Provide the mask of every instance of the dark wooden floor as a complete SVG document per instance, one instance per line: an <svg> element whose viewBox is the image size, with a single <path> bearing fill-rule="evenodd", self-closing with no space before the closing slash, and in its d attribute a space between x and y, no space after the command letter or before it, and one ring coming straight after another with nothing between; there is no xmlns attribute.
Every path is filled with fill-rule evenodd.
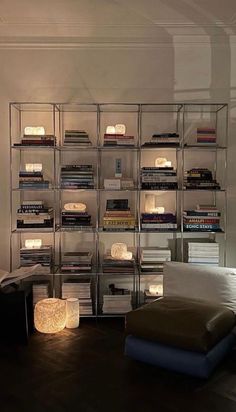
<svg viewBox="0 0 236 412"><path fill-rule="evenodd" d="M0 384L0 412L9 412L13 411L22 412L30 411L35 412L60 412L64 411L93 412L107 411L116 412L152 412L190 412L227 412L236 411L236 352L231 355L221 366L208 382L202 381L171 373L146 365L129 360L123 356L123 321L112 319L98 321L82 321L79 330L66 330L56 335L43 335L36 332L31 338L28 346L12 346L1 343Z"/></svg>

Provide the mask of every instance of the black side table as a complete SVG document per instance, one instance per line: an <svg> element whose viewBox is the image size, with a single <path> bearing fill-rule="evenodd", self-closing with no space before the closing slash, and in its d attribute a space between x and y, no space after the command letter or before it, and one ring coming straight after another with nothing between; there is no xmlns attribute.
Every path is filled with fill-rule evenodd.
<svg viewBox="0 0 236 412"><path fill-rule="evenodd" d="M33 304L32 285L27 282L21 282L21 284L13 284L0 289L0 339L3 339L13 343L18 343L27 344L30 333L33 331Z"/></svg>

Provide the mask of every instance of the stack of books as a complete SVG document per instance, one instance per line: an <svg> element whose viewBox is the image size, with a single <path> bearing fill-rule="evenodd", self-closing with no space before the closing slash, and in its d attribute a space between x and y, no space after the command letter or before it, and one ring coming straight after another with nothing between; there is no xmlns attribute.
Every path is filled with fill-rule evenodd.
<svg viewBox="0 0 236 412"><path fill-rule="evenodd" d="M61 188L66 189L94 189L94 173L93 166L91 165L66 165L61 167Z"/></svg>
<svg viewBox="0 0 236 412"><path fill-rule="evenodd" d="M65 281L62 286L62 299L75 298L79 299L79 307L80 315L92 315L93 313L92 303L91 292L91 282L89 281L82 280L78 279L76 280L70 279L66 281Z"/></svg>
<svg viewBox="0 0 236 412"><path fill-rule="evenodd" d="M154 147L157 146L179 146L180 141L179 134L175 133L159 133L161 134L156 133L154 134L153 134L150 142L145 142L142 146Z"/></svg>
<svg viewBox="0 0 236 412"><path fill-rule="evenodd" d="M171 261L171 250L166 248L146 247L145 247L141 249L140 263L140 267L142 272L162 272L163 270L164 263L168 261Z"/></svg>
<svg viewBox="0 0 236 412"><path fill-rule="evenodd" d="M27 201L23 201L21 207L17 211L17 229L33 229L38 228L42 229L53 228L53 208L46 207L43 203L43 201L38 201L31 200Z"/></svg>
<svg viewBox="0 0 236 412"><path fill-rule="evenodd" d="M49 286L50 286L48 281L34 281L32 289L33 291L33 305L34 305L41 300L49 298Z"/></svg>
<svg viewBox="0 0 236 412"><path fill-rule="evenodd" d="M42 171L35 171L31 172L25 171L20 171L19 174L19 188L22 189L48 189L49 187L49 182L48 180L44 180Z"/></svg>
<svg viewBox="0 0 236 412"><path fill-rule="evenodd" d="M218 266L219 264L219 244L214 242L206 242L202 243L192 242L188 242L188 262L191 263L205 265L214 266Z"/></svg>
<svg viewBox="0 0 236 412"><path fill-rule="evenodd" d="M222 230L220 226L220 218L221 214L217 207L210 205L197 205L197 208L194 210L185 210L183 213L183 225L184 231L204 231L202 232L208 231L221 232Z"/></svg>
<svg viewBox="0 0 236 412"><path fill-rule="evenodd" d="M104 179L104 189L111 190L118 190L122 189L124 190L133 189L134 187L134 182L132 178L110 178L108 179Z"/></svg>
<svg viewBox="0 0 236 412"><path fill-rule="evenodd" d="M70 228L83 226L84 227L90 227L91 225L91 215L86 212L80 212L75 210L71 211L70 211L63 209L62 212L62 227Z"/></svg>
<svg viewBox="0 0 236 412"><path fill-rule="evenodd" d="M214 128L203 127L201 128L197 128L197 143L200 144L206 145L212 144L216 144L216 129Z"/></svg>
<svg viewBox="0 0 236 412"><path fill-rule="evenodd" d="M108 199L106 206L106 211L103 218L103 231L109 231L135 230L135 218L132 214L128 205L128 199Z"/></svg>
<svg viewBox="0 0 236 412"><path fill-rule="evenodd" d="M56 137L53 135L32 135L24 134L23 138L21 139L21 143L15 143L14 146L38 146L36 147L44 146L48 146L50 147L56 145Z"/></svg>
<svg viewBox="0 0 236 412"><path fill-rule="evenodd" d="M83 145L87 146L91 145L91 140L90 142L89 136L87 132L83 130L65 130L64 141L64 145Z"/></svg>
<svg viewBox="0 0 236 412"><path fill-rule="evenodd" d="M66 252L63 256L61 263L61 272L64 273L91 272L92 268L92 253L88 251L83 251L85 252Z"/></svg>
<svg viewBox="0 0 236 412"><path fill-rule="evenodd" d="M134 136L129 136L121 134L104 134L104 146L109 146L107 147L114 146L118 146L131 147L135 145L134 140Z"/></svg>
<svg viewBox="0 0 236 412"><path fill-rule="evenodd" d="M220 190L220 186L218 182L214 179L213 178L212 172L207 168L193 168L185 172L185 189L190 189L194 190L198 189L205 190Z"/></svg>
<svg viewBox="0 0 236 412"><path fill-rule="evenodd" d="M177 216L172 213L141 213L141 229L143 230L147 230L168 231L172 231L177 230L177 221L176 217Z"/></svg>
<svg viewBox="0 0 236 412"><path fill-rule="evenodd" d="M141 188L144 190L174 190L178 188L177 178L177 174L173 167L142 167L141 172Z"/></svg>
<svg viewBox="0 0 236 412"><path fill-rule="evenodd" d="M117 274L132 275L135 273L135 262L134 258L133 258L129 260L119 259L115 259L110 255L108 254L104 256L104 258L102 266L103 273Z"/></svg>
<svg viewBox="0 0 236 412"><path fill-rule="evenodd" d="M129 293L130 294L118 295L103 295L103 303L102 312L105 314L123 314L128 312L132 310L131 299L131 294Z"/></svg>
<svg viewBox="0 0 236 412"><path fill-rule="evenodd" d="M42 271L40 270L41 273L47 274L51 273L51 269L53 264L53 261L52 246L42 246L38 248L30 248L22 247L20 250L20 265L24 267L27 267L32 266L36 264L41 264L42 268Z"/></svg>

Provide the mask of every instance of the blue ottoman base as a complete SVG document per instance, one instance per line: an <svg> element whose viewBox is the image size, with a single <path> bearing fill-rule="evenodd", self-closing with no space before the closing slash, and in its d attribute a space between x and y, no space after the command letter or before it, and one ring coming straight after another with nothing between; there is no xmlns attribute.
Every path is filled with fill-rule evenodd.
<svg viewBox="0 0 236 412"><path fill-rule="evenodd" d="M215 368L225 356L227 354L231 351L236 342L236 334L231 333L224 338L206 354L184 350L172 347L155 342L144 340L130 335L126 337L125 346L125 355L136 360L158 366L163 368L201 378L208 378Z"/></svg>

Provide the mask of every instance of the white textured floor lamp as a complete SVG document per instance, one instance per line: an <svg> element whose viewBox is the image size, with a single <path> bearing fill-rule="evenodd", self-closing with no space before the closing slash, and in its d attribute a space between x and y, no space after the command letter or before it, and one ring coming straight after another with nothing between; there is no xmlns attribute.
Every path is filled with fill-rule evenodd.
<svg viewBox="0 0 236 412"><path fill-rule="evenodd" d="M76 298L68 298L66 301L66 328L78 328L79 324L80 317L79 316L79 300Z"/></svg>
<svg viewBox="0 0 236 412"><path fill-rule="evenodd" d="M39 332L44 333L56 333L63 330L66 324L66 303L64 300L53 298L47 298L49 299L44 299L40 301L35 305L34 314L34 319L35 327Z"/></svg>

